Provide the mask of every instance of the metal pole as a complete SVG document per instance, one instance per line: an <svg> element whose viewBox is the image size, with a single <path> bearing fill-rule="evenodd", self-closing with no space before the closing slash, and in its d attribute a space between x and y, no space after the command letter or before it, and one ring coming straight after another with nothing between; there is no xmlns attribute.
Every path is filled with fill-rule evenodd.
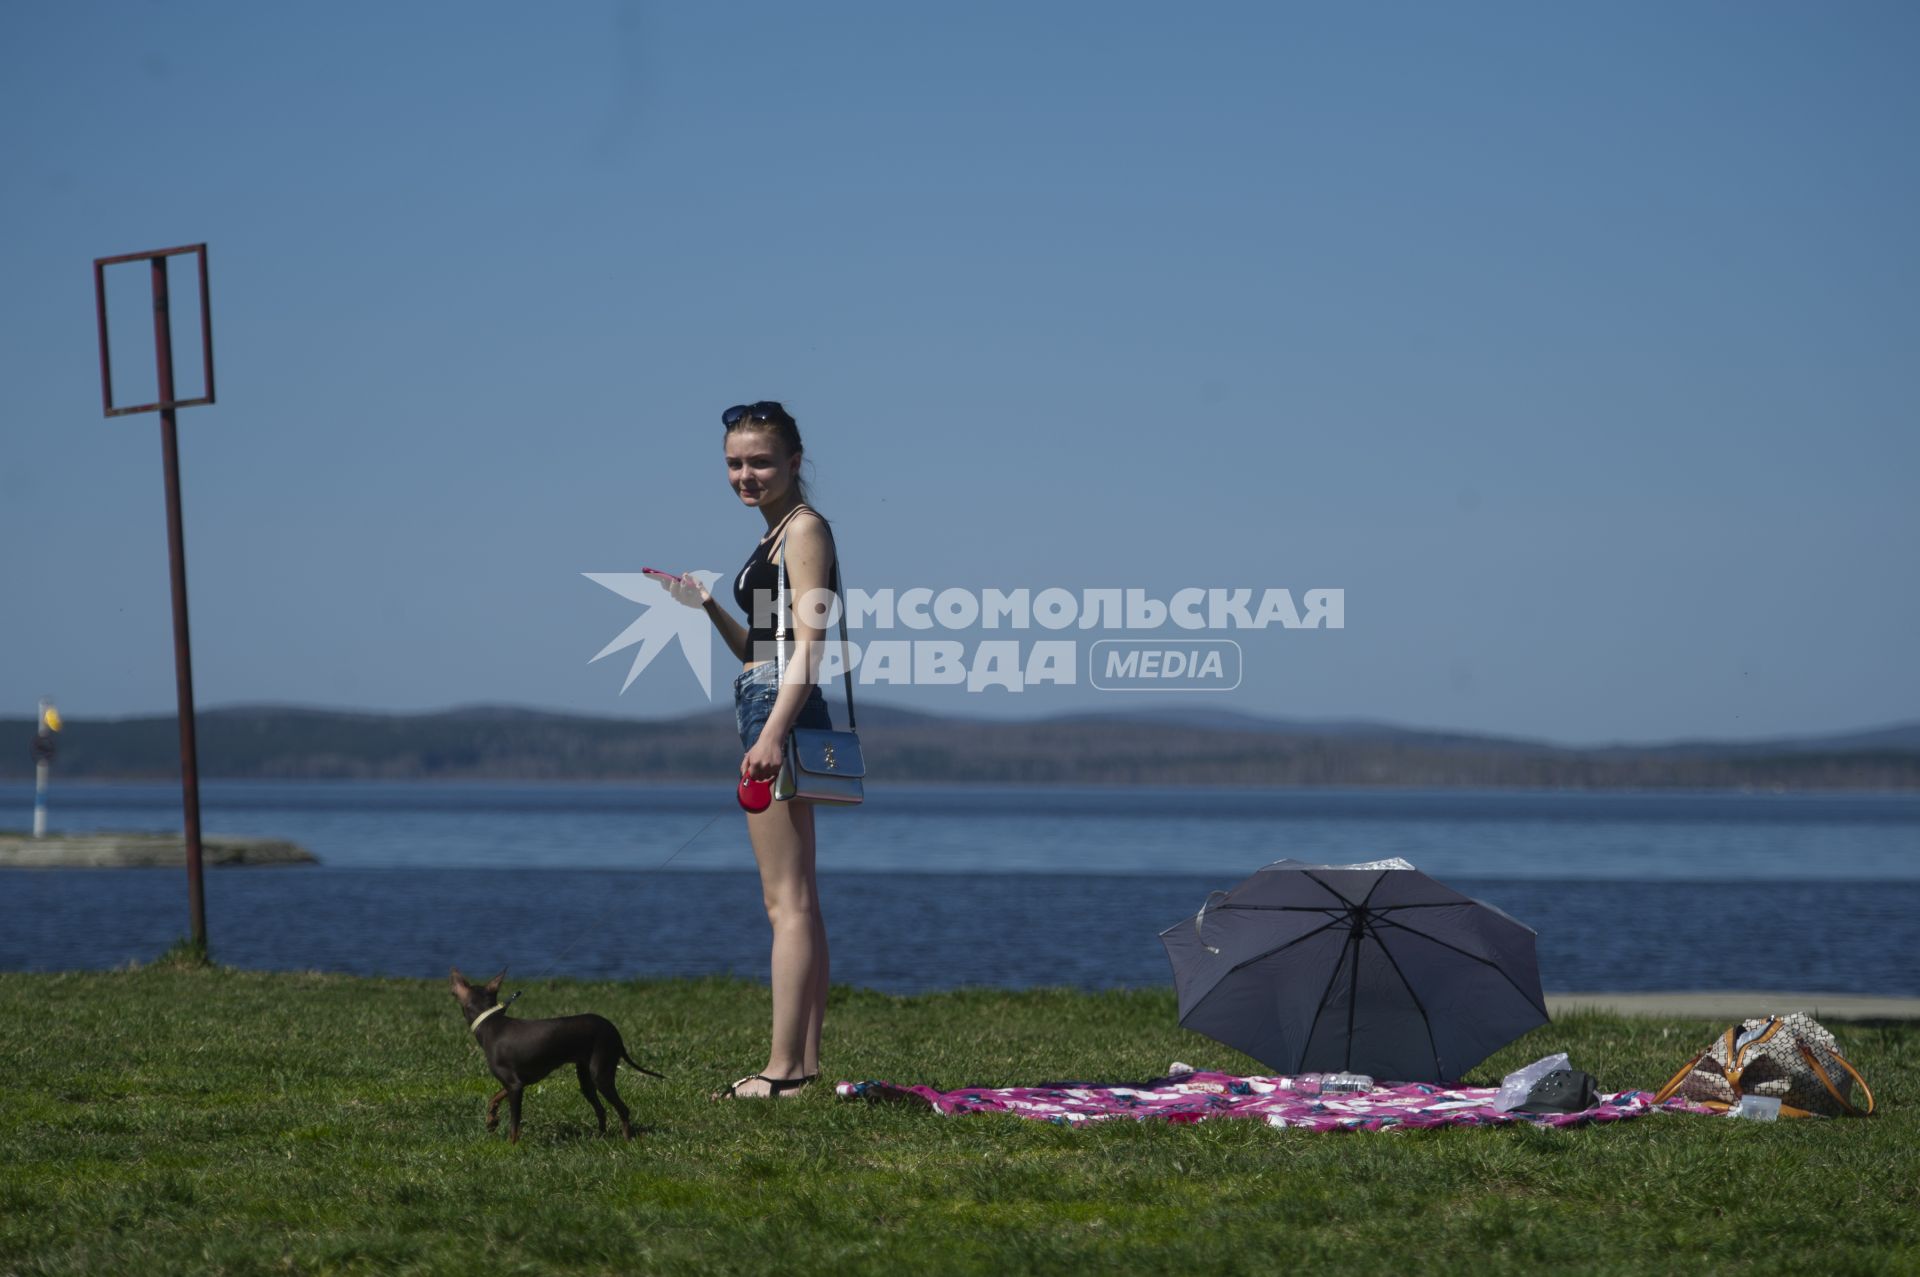
<svg viewBox="0 0 1920 1277"><path fill-rule="evenodd" d="M46 832L50 767L55 750L51 734L58 729L59 721L49 698L42 697L38 704L36 733L32 749L36 760L35 795L32 832L34 838L44 837Z"/></svg>
<svg viewBox="0 0 1920 1277"><path fill-rule="evenodd" d="M46 832L49 765L44 758L36 762L36 785L32 827L32 837L37 838L44 837Z"/></svg>
<svg viewBox="0 0 1920 1277"><path fill-rule="evenodd" d="M37 838L44 837L46 832L49 771L48 761L43 757L36 760L35 796L32 825L32 837Z"/></svg>
<svg viewBox="0 0 1920 1277"><path fill-rule="evenodd" d="M175 648L178 716L180 735L186 863L189 887L192 940L204 953L207 946L203 884L195 719L177 437L166 257L151 259L159 398L162 435Z"/></svg>

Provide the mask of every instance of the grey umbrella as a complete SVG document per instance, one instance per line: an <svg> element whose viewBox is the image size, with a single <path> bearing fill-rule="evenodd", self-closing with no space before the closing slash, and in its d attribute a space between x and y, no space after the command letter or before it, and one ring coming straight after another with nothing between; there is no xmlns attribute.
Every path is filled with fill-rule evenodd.
<svg viewBox="0 0 1920 1277"><path fill-rule="evenodd" d="M1181 1025L1206 1034L1285 1074L1347 1070L1403 1081L1452 1081L1512 1039L1546 1021L1532 930L1493 907L1437 882L1401 859L1350 865L1314 865L1286 859L1267 866L1228 892L1213 894L1198 914L1160 933L1175 975Z"/></svg>

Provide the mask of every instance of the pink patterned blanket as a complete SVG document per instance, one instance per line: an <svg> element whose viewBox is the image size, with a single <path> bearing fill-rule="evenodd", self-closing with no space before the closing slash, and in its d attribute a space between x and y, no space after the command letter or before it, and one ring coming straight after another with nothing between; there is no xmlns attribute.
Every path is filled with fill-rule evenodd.
<svg viewBox="0 0 1920 1277"><path fill-rule="evenodd" d="M1489 1126L1521 1122L1558 1127L1627 1119L1656 1111L1651 1091L1630 1091L1602 1095L1597 1106L1578 1113L1541 1115L1501 1112L1492 1107L1496 1088L1446 1088L1424 1084L1381 1085L1364 1092L1323 1092L1314 1077L1241 1077L1174 1066L1167 1077L1136 1085L1080 1084L1006 1088L967 1088L945 1092L878 1081L842 1082L835 1087L840 1098L920 1103L944 1114L995 1112L1063 1124L1122 1118L1191 1122L1221 1118L1257 1118L1271 1126L1317 1130L1415 1129L1444 1126ZM1656 1107L1662 1111L1707 1113L1712 1111L1676 1098Z"/></svg>

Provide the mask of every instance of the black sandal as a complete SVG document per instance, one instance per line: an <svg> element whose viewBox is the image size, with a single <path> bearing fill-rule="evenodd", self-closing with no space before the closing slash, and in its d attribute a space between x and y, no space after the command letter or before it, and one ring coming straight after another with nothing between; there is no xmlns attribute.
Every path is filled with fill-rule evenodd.
<svg viewBox="0 0 1920 1277"><path fill-rule="evenodd" d="M761 1074L754 1074L737 1080L719 1093L711 1097L713 1100L743 1098L775 1098L789 1091L796 1091L817 1080L818 1075L809 1075L797 1078L777 1079ZM770 1088L766 1097L738 1095L737 1088L752 1080L765 1081Z"/></svg>

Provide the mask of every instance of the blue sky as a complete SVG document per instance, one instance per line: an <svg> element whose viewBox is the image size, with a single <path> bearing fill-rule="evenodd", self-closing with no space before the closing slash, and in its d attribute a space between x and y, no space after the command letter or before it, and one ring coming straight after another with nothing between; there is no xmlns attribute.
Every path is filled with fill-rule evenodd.
<svg viewBox="0 0 1920 1277"><path fill-rule="evenodd" d="M743 398L780 397L796 411L855 586L1345 589L1345 630L1243 633L1243 684L1204 703L1291 717L1365 717L1578 742L1818 732L1920 718L1914 579L1920 196L1920 12L1907 5L729 5L61 4L0 10L1 536L0 703L23 715L48 692L75 718L170 710L172 661L157 420L100 417L90 259L200 240L210 243L220 403L181 413L198 699L409 709L489 702L638 717L686 712L703 700L684 661L660 659L621 696L625 659L587 662L638 610L580 575L657 566L735 570L761 526L725 489L717 411ZM1020 716L1137 704L1084 686L1007 693L895 687L870 696L947 712ZM116 315L117 355L131 371L146 351L135 286Z"/></svg>

